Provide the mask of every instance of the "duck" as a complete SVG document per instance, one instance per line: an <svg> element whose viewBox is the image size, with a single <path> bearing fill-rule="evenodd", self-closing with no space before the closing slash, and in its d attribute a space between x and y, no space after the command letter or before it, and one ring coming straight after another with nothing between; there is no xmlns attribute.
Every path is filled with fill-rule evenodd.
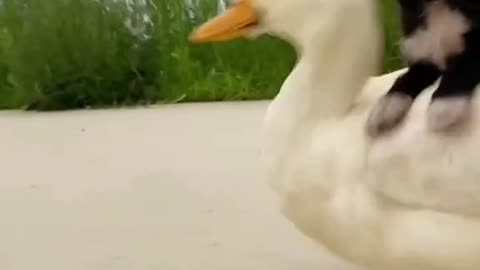
<svg viewBox="0 0 480 270"><path fill-rule="evenodd" d="M480 148L480 127L477 120L480 98L474 97L472 118L466 127L454 134L434 133L427 128L426 113L434 85L417 98L401 127L391 134L374 138L367 135L366 122L374 106L405 69L382 74L380 69L383 52L383 39L377 2L372 0L237 0L222 13L217 15L193 30L189 40L194 43L223 42L242 38L253 39L263 35L271 35L288 42L297 52L297 61L275 97L269 104L265 114L263 130L262 158L265 179L278 199L279 211L303 234L335 255L364 269L381 270L476 270L480 269Z"/></svg>

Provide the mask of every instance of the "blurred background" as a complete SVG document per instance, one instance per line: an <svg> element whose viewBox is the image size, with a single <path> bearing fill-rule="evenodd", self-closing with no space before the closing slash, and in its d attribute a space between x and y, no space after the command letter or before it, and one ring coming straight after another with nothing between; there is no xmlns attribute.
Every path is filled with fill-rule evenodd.
<svg viewBox="0 0 480 270"><path fill-rule="evenodd" d="M62 110L82 108L98 108L159 103L172 103L196 101L245 100L270 99L276 94L282 81L290 70L295 61L294 51L282 41L269 37L263 37L255 41L240 40L221 44L193 45L188 43L188 35L193 28L226 8L226 0L0 0L0 109L51 110ZM397 11L394 0L378 0L382 7L381 12L385 33L385 43L386 53L383 66L385 73L401 67L402 62L398 55L397 42L399 33Z"/></svg>

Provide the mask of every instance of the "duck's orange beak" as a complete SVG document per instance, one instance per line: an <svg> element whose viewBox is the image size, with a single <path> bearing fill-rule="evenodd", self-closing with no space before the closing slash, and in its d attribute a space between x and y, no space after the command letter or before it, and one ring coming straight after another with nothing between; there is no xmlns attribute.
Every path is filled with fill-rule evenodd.
<svg viewBox="0 0 480 270"><path fill-rule="evenodd" d="M243 37L245 33L250 27L255 26L258 22L257 15L249 0L244 0L238 2L223 13L201 26L191 34L190 41L196 43L214 42L231 40Z"/></svg>

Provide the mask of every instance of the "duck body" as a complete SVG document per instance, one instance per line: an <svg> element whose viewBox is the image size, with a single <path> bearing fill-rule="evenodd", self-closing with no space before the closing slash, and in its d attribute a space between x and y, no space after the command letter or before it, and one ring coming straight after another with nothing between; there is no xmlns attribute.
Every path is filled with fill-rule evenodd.
<svg viewBox="0 0 480 270"><path fill-rule="evenodd" d="M197 42L223 41L240 37L252 37L265 33L277 36L290 43L298 53L298 61L267 110L264 123L263 156L266 178L277 195L283 214L302 232L338 256L366 269L377 270L480 270L480 127L477 120L480 112L480 98L474 97L472 125L461 134L449 136L433 133L427 129L426 121L427 109L435 85L417 97L402 126L389 135L373 139L367 136L366 121L374 106L404 70L380 76L375 76L381 57L381 36L375 0L237 0L232 7L194 32L191 39Z"/></svg>
<svg viewBox="0 0 480 270"><path fill-rule="evenodd" d="M480 169L475 158L479 155L480 141L479 129L474 127L462 135L448 137L432 134L425 125L427 108L434 86L417 99L403 127L395 133L383 138L371 140L365 135L365 123L376 102L404 70L369 79L349 113L316 122L316 126L302 134L301 129L293 132L297 137L282 134L296 127L292 124L297 117L289 119L294 114L286 108L293 105L291 97L279 95L272 103L266 115L265 126L264 156L267 167L267 177L280 200L282 212L303 233L320 243L333 253L368 269L417 270L480 269L480 178Z"/></svg>

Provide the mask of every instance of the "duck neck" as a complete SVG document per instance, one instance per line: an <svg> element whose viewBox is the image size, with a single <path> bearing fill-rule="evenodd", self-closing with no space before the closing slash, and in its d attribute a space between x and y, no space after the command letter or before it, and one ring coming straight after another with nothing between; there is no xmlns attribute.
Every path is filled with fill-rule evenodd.
<svg viewBox="0 0 480 270"><path fill-rule="evenodd" d="M311 42L301 42L307 45L295 45L299 58L298 63L285 82L279 94L273 103L282 108L284 114L290 114L284 119L292 119L297 125L305 127L317 124L323 120L336 119L346 116L364 85L367 79L377 72L378 56L380 50L373 35L368 39L352 33L352 31L342 31L338 28L332 28L332 35L326 35L325 29L312 38L308 35L303 39Z"/></svg>
<svg viewBox="0 0 480 270"><path fill-rule="evenodd" d="M348 115L349 111L368 78L376 73L381 55L381 37L372 0L363 8L344 8L342 13L325 13L324 20L317 23L306 24L302 29L284 29L283 33L292 33L288 35L279 35L294 46L298 54L298 63L284 83L280 92L272 103L267 113L265 127L268 138L276 138L265 144L274 153L298 148L298 144L307 141L315 129L325 122L332 121L338 124L338 120ZM325 16L337 16L335 18Z"/></svg>
<svg viewBox="0 0 480 270"><path fill-rule="evenodd" d="M287 98L295 111L295 116L297 121L305 123L310 122L316 122L333 118L337 118L345 116L357 96L360 89L364 83L365 78L356 73L347 59L339 53L337 57L331 50L328 54L323 54L313 48L306 48L302 53L298 63L291 75L288 82L287 87L283 88L280 97Z"/></svg>
<svg viewBox="0 0 480 270"><path fill-rule="evenodd" d="M264 134L263 149L267 173L274 190L284 191L288 186L292 167L298 166L296 158L300 158L300 163L304 162L312 143L332 143L325 137L318 136L321 128L328 129L342 124L342 119L349 115L349 111L368 78L375 74L381 53L380 34L374 8L374 1L361 0L363 1L342 1L349 4L358 2L358 6L340 9L335 12L328 12L319 17L315 23L305 23L304 27L296 30L287 28L296 26L286 26L279 36L294 46L298 54L298 63L285 81L279 93L268 109L264 125ZM330 184L326 189L335 186ZM311 18L306 14L306 18Z"/></svg>

